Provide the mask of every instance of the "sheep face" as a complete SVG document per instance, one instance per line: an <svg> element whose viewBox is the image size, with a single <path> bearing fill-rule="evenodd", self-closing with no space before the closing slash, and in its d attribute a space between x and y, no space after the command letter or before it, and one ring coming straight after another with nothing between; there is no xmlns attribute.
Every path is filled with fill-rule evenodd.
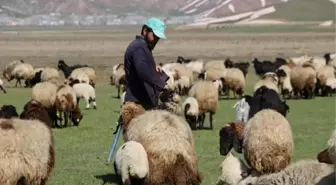
<svg viewBox="0 0 336 185"><path fill-rule="evenodd" d="M83 118L83 114L81 112L79 107L77 106L74 111L73 110L70 114L70 118L74 125L77 126L78 126L80 122Z"/></svg>
<svg viewBox="0 0 336 185"><path fill-rule="evenodd" d="M168 89L164 89L162 93L160 94L159 98L161 102L170 102L179 103L180 101L180 96L173 90Z"/></svg>
<svg viewBox="0 0 336 185"><path fill-rule="evenodd" d="M177 63L183 64L182 63L184 62L184 58L182 56L178 56L177 59Z"/></svg>
<svg viewBox="0 0 336 185"><path fill-rule="evenodd" d="M222 83L222 92L224 92L224 94L227 94L229 90L229 86L226 82L226 81L224 77L221 77L220 79Z"/></svg>
<svg viewBox="0 0 336 185"><path fill-rule="evenodd" d="M37 72L36 72L34 77L31 79L30 83L31 87L32 87L38 83L41 82L41 78L42 70ZM25 84L27 82L26 80ZM27 86L29 85L27 84L26 84Z"/></svg>
<svg viewBox="0 0 336 185"><path fill-rule="evenodd" d="M287 75L286 74L284 70L282 69L276 71L276 75L278 76L280 84L281 82L282 84Z"/></svg>
<svg viewBox="0 0 336 185"><path fill-rule="evenodd" d="M227 68L232 68L233 67L233 63L230 59L226 59L224 63L224 66Z"/></svg>
<svg viewBox="0 0 336 185"><path fill-rule="evenodd" d="M205 78L205 71L200 73L199 72L198 79L204 80Z"/></svg>
<svg viewBox="0 0 336 185"><path fill-rule="evenodd" d="M221 129L219 133L220 139L220 155L226 156L230 151L233 147L234 140L235 134L233 129L230 125L226 125Z"/></svg>
<svg viewBox="0 0 336 185"><path fill-rule="evenodd" d="M3 105L0 110L0 118L4 118L9 119L13 117L17 117L19 116L16 110L16 107L12 105Z"/></svg>
<svg viewBox="0 0 336 185"><path fill-rule="evenodd" d="M328 148L324 150L319 153L317 157L318 161L321 163L333 164L333 162L330 158L328 151Z"/></svg>
<svg viewBox="0 0 336 185"><path fill-rule="evenodd" d="M58 65L58 70L60 70L64 69L64 68L66 65L64 61L63 60L59 60Z"/></svg>

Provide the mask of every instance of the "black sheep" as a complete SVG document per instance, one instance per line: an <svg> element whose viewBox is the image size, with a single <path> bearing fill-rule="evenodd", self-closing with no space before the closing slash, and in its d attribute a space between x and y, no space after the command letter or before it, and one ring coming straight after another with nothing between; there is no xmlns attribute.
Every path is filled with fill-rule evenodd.
<svg viewBox="0 0 336 185"><path fill-rule="evenodd" d="M274 60L276 61L274 63L275 69L277 69L281 66L287 64L287 61L285 59L278 57Z"/></svg>
<svg viewBox="0 0 336 185"><path fill-rule="evenodd" d="M244 97L249 105L250 106L248 119L252 118L256 113L264 109L272 109L278 112L284 116L285 118L289 111L289 107L286 103L286 101L282 101L278 93L272 89L270 89L265 86L261 86L261 87L257 89L252 97L248 95Z"/></svg>
<svg viewBox="0 0 336 185"><path fill-rule="evenodd" d="M65 78L68 78L73 70L79 68L85 67L89 67L89 66L85 64L86 65L81 65L77 64L73 66L69 66L63 61L65 60L59 60L58 65L58 70L61 70L64 74Z"/></svg>
<svg viewBox="0 0 336 185"><path fill-rule="evenodd" d="M259 61L256 57L252 62L254 66L255 71L258 76L263 76L265 73L270 72L275 72L275 67L274 63L273 63L269 61L262 61L264 62Z"/></svg>
<svg viewBox="0 0 336 185"><path fill-rule="evenodd" d="M177 63L181 63L180 64L184 63L188 63L192 61L194 59L186 59L181 56L178 56L177 59Z"/></svg>
<svg viewBox="0 0 336 185"><path fill-rule="evenodd" d="M16 107L12 105L3 105L0 110L0 118L7 119L18 117L19 117L19 116L16 110Z"/></svg>

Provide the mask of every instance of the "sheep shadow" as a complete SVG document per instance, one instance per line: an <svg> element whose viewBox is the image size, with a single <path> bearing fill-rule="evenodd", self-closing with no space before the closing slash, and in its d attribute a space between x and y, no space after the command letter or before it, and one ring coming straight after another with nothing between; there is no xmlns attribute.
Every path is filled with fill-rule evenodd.
<svg viewBox="0 0 336 185"><path fill-rule="evenodd" d="M117 175L109 173L109 174L100 175L96 175L95 178L103 181L102 185L104 185L108 183L111 184L118 184L118 179Z"/></svg>
<svg viewBox="0 0 336 185"><path fill-rule="evenodd" d="M112 99L121 99L116 96L111 96Z"/></svg>

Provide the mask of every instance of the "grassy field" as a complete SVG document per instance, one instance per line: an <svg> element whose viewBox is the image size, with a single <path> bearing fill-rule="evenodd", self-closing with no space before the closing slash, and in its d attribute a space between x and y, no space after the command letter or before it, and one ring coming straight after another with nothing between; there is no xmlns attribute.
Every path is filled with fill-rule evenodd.
<svg viewBox="0 0 336 185"><path fill-rule="evenodd" d="M99 82L96 89L98 110L84 110L85 105L82 100L80 106L83 110L84 117L79 127L72 127L53 130L56 142L56 167L48 185L90 185L115 184L115 178L112 165L106 167L105 162L109 152L118 115L120 100L115 98L116 94L116 89L108 84L112 66L123 59L123 53L128 44L140 30L135 29L122 32L113 30L85 31L30 31L0 32L0 64L3 68L6 63L15 59L22 59L32 64L36 67L41 67L45 66L56 67L58 59L63 59L70 64L85 63L94 67L97 71ZM313 55L322 55L326 52L335 52L335 33L276 33L260 34L250 33L240 34L236 33L176 32L169 31L167 35L169 39L160 42L154 52L157 62L163 62L174 61L178 55L208 59L215 58L222 59L230 56L235 61L250 61L254 57L265 59L272 59L277 56L296 56L305 53ZM295 144L294 161L304 158L314 158L326 146L326 142L332 130L335 126L335 97L318 98L311 100L289 100L290 112L287 118L292 126ZM234 108L235 100L221 100L215 117L214 130L194 131L195 146L200 165L200 171L204 173L205 178L202 184L209 185L214 184L219 174L219 166L223 158L219 153L219 140L218 133L220 128L226 123L235 119ZM30 99L31 89L19 88L13 88L14 82L5 85L8 89L8 94L0 94L0 104L11 104L16 106L20 112L26 102ZM258 78L254 75L254 71L251 67L247 79L246 93L250 93Z"/></svg>

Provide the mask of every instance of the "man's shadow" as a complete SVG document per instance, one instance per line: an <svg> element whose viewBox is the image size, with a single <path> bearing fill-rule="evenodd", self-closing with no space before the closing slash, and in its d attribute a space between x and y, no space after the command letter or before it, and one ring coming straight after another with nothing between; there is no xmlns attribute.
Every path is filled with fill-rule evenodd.
<svg viewBox="0 0 336 185"><path fill-rule="evenodd" d="M110 173L111 174L97 175L94 177L97 179L99 179L103 181L102 185L104 185L108 183L111 184L118 184L118 179L117 175Z"/></svg>

